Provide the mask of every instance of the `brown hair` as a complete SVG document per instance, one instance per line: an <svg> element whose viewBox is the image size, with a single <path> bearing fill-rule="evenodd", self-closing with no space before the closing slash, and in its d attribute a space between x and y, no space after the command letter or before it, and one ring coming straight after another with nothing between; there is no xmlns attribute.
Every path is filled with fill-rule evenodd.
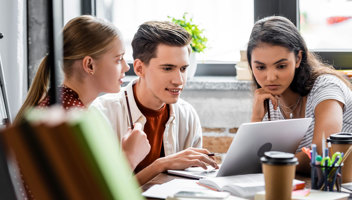
<svg viewBox="0 0 352 200"><path fill-rule="evenodd" d="M251 56L253 49L260 45L260 43L266 43L281 46L286 48L297 56L300 51L302 52L302 59L299 67L295 71L294 79L290 85L291 90L298 93L302 96L306 96L312 88L315 81L320 75L327 74L335 75L343 81L348 87L352 89L351 83L347 80L337 71L330 65L323 63L318 56L313 53L308 51L305 41L293 23L285 17L279 16L270 16L262 19L256 22L252 30L248 44L247 51L247 58L251 69ZM260 86L253 75L253 79L257 87L260 88Z"/></svg>
<svg viewBox="0 0 352 200"><path fill-rule="evenodd" d="M109 44L116 38L120 37L120 33L116 27L110 23L88 15L83 15L70 20L65 26L63 30L63 71L66 77L72 76L73 72L72 65L74 61L82 59L86 56L90 56L95 59L96 59L108 50ZM47 57L46 55L40 64L25 101L18 113L13 123L18 123L23 117L24 112L30 107L35 106L47 95L49 82L50 67L47 62Z"/></svg>
<svg viewBox="0 0 352 200"><path fill-rule="evenodd" d="M135 59L139 59L143 62L148 65L150 60L151 59L156 57L156 49L159 44L163 44L171 46L179 46L177 47L189 46L191 39L191 35L182 27L171 22L163 21L150 21L142 24L137 31L132 41L133 57Z"/></svg>

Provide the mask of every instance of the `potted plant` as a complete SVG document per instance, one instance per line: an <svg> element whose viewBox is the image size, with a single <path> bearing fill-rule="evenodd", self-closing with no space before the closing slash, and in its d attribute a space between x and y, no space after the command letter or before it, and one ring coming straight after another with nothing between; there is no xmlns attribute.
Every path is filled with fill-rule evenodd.
<svg viewBox="0 0 352 200"><path fill-rule="evenodd" d="M196 54L197 53L203 52L206 47L207 38L203 35L203 33L204 29L200 29L197 24L194 24L193 21L192 17L187 17L188 13L184 13L182 18L180 19L168 16L171 18L172 22L179 25L185 29L192 37L191 46L192 52L190 56L190 65L188 71L187 77L191 79L194 75L197 67Z"/></svg>

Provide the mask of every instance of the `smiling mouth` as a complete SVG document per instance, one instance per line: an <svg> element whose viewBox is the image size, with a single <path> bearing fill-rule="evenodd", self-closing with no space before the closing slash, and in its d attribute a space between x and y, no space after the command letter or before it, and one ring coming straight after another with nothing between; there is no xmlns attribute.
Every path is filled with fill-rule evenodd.
<svg viewBox="0 0 352 200"><path fill-rule="evenodd" d="M179 95L181 93L182 89L183 88L176 88L172 89L166 88L164 89L166 90L172 94L173 95Z"/></svg>

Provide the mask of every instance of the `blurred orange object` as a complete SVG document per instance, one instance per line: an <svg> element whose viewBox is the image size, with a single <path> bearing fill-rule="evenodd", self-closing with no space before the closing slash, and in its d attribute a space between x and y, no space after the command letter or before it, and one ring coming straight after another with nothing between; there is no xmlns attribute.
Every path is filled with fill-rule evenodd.
<svg viewBox="0 0 352 200"><path fill-rule="evenodd" d="M335 16L327 18L327 23L330 25L339 23L347 20L352 18L351 16Z"/></svg>
<svg viewBox="0 0 352 200"><path fill-rule="evenodd" d="M302 153L303 151L309 158L310 160L311 158L311 153L310 149L306 147L302 147L301 151L302 149Z"/></svg>
<svg viewBox="0 0 352 200"><path fill-rule="evenodd" d="M352 70L338 70L338 71L343 73L349 80L352 80Z"/></svg>

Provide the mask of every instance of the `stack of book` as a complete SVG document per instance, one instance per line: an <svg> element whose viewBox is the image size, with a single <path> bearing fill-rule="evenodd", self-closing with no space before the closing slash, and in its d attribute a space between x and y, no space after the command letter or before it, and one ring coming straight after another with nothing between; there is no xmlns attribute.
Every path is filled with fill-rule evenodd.
<svg viewBox="0 0 352 200"><path fill-rule="evenodd" d="M240 61L235 65L236 73L237 80L252 80L252 76L251 74L250 67L247 60L247 51L245 50L241 50L240 53Z"/></svg>
<svg viewBox="0 0 352 200"><path fill-rule="evenodd" d="M1 131L0 134L6 154L7 160L15 160L18 166L25 184L36 199L143 199L137 183L121 150L116 136L111 127L101 114L96 110L89 110L87 111L77 110L66 112L59 108L52 108L48 109L35 109L26 114L26 119L18 125L10 127Z"/></svg>

